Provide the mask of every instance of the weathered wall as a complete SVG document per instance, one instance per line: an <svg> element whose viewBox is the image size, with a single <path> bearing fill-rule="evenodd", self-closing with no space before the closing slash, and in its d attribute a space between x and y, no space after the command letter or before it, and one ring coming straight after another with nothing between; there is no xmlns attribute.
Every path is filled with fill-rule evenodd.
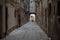
<svg viewBox="0 0 60 40"><path fill-rule="evenodd" d="M58 21L60 18L59 14L58 16L58 11L56 10L60 9L58 6L58 4L59 0L54 0L56 1L52 1L51 6L51 16L52 14L51 21L51 30L50 28L51 32L50 36L51 35L50 37L52 37L52 40L60 40L60 36L59 38L60 35L60 31L59 33L60 27L60 21Z"/></svg>
<svg viewBox="0 0 60 40"><path fill-rule="evenodd" d="M21 21L20 19L21 24L20 22L21 26L26 23L28 22L29 16L29 2L28 4L29 0L27 1L28 0L24 1L26 0L22 1L21 2L20 13L20 17Z"/></svg>
<svg viewBox="0 0 60 40"><path fill-rule="evenodd" d="M53 40L60 40L59 35L60 37L60 31L59 33L60 27L60 13L59 15L57 10L60 8L57 6L59 0L48 0L50 1L46 0L42 0L41 2L40 0L40 4L36 4L37 11L36 16L37 21L36 19L37 23L41 26L41 28L49 35L47 36ZM40 5L41 3L41 7Z"/></svg>
<svg viewBox="0 0 60 40"><path fill-rule="evenodd" d="M46 33L47 31L46 22L47 18L46 20L47 16L46 18L47 10L48 10L47 7L48 7L47 0L43 0L38 3L40 4L36 3L37 5L36 4L37 10L36 16L38 17L36 17L37 21L37 22Z"/></svg>
<svg viewBox="0 0 60 40"><path fill-rule="evenodd" d="M15 7L14 7L8 3L7 2L8 10L8 30L14 26L18 25L17 24L17 22L15 16Z"/></svg>

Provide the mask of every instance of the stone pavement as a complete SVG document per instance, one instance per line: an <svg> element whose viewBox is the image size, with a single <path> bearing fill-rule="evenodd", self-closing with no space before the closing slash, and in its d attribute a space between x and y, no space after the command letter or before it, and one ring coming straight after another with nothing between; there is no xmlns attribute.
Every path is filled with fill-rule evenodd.
<svg viewBox="0 0 60 40"><path fill-rule="evenodd" d="M34 22L29 22L19 28L13 31L7 36L5 36L7 37L1 40L48 40L48 38L46 34L45 35L45 31L44 33L43 30Z"/></svg>

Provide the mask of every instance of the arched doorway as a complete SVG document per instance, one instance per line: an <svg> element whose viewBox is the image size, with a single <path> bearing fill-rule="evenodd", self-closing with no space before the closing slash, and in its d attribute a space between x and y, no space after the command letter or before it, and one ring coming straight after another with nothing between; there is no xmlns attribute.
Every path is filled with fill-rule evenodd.
<svg viewBox="0 0 60 40"><path fill-rule="evenodd" d="M35 21L36 19L35 14L30 14L29 22L30 21Z"/></svg>

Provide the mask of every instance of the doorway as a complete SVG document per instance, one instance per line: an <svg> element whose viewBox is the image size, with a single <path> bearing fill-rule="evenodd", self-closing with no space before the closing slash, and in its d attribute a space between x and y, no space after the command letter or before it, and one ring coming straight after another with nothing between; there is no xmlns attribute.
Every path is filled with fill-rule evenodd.
<svg viewBox="0 0 60 40"><path fill-rule="evenodd" d="M60 1L58 1L57 6L57 19L56 24L57 22L56 30L57 28L57 34L59 39L57 40L60 40L59 36L60 38Z"/></svg>
<svg viewBox="0 0 60 40"><path fill-rule="evenodd" d="M60 30L59 32L60 28L60 1L58 1L57 6L57 22L56 20L57 24L57 30L60 35Z"/></svg>
<svg viewBox="0 0 60 40"><path fill-rule="evenodd" d="M60 0L57 4L57 15L60 16Z"/></svg>
<svg viewBox="0 0 60 40"><path fill-rule="evenodd" d="M51 16L52 18L51 11L51 3L49 3L49 8L48 12L49 10L48 17L48 36L51 37Z"/></svg>
<svg viewBox="0 0 60 40"><path fill-rule="evenodd" d="M2 34L1 36L2 32L2 15L3 17L2 9L2 5L0 5L0 38L2 38Z"/></svg>
<svg viewBox="0 0 60 40"><path fill-rule="evenodd" d="M8 7L5 7L5 27L6 31L5 32L7 33L5 33L7 36L8 24Z"/></svg>
<svg viewBox="0 0 60 40"><path fill-rule="evenodd" d="M20 17L20 15L18 15L18 23L20 28L20 22L21 24L20 20L21 22Z"/></svg>

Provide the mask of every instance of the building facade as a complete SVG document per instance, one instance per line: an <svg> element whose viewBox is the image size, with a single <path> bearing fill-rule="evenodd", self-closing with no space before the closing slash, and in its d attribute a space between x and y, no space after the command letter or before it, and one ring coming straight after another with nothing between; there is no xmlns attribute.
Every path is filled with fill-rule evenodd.
<svg viewBox="0 0 60 40"><path fill-rule="evenodd" d="M48 2L47 1L49 0L43 0L45 1L41 0L37 0L36 3L36 20L37 22L44 31L47 32L47 28L48 24L47 26L47 21L48 17L47 19L48 7Z"/></svg>
<svg viewBox="0 0 60 40"><path fill-rule="evenodd" d="M8 34L12 31L19 26L18 19L18 13L16 11L18 10L17 6L18 7L17 5L20 5L19 1L20 2L19 0L12 0L14 1L10 0L6 0L6 10L5 8L6 14L6 34Z"/></svg>
<svg viewBox="0 0 60 40"><path fill-rule="evenodd" d="M37 12L36 17L38 17L36 18L37 20L36 21L37 21L37 23L41 26L42 29L47 33L48 36L51 40L60 40L59 36L60 36L60 33L59 30L60 30L60 27L59 27L60 26L60 14L59 13L60 13L60 1L59 0L40 0L40 3L39 0L37 0L37 2L36 2L36 8L37 10L36 11ZM38 19L37 18L38 18Z"/></svg>
<svg viewBox="0 0 60 40"><path fill-rule="evenodd" d="M60 20L60 1L59 0L55 0L55 1L54 0L50 0L48 7L49 7L49 17L48 18L50 19L48 21L49 24L48 25L50 25L48 27L50 27L48 28L49 30L48 31L50 31L50 32L48 32L48 35L52 38L52 40L60 40L60 37L59 37L60 36L60 33L59 30L60 30L60 27L59 27L60 26L60 21L59 20ZM50 29L49 28L50 28Z"/></svg>
<svg viewBox="0 0 60 40"><path fill-rule="evenodd" d="M26 23L25 20L26 22L25 18L25 14L24 5L24 0L20 0L20 26L21 26Z"/></svg>
<svg viewBox="0 0 60 40"><path fill-rule="evenodd" d="M29 17L30 13L29 15L30 8L29 10L30 6L30 0L24 0L24 4L25 14L25 22L29 21Z"/></svg>
<svg viewBox="0 0 60 40"><path fill-rule="evenodd" d="M36 13L36 8L35 1L34 0L30 0L30 13Z"/></svg>
<svg viewBox="0 0 60 40"><path fill-rule="evenodd" d="M19 26L18 19L18 15L17 10L19 10L20 6L17 5L20 5L20 1L18 0L1 0L0 3L1 7L0 5L1 11L0 9L1 15L0 19L1 17L0 23L1 21L0 27L1 25L0 34L0 38L2 38L8 34Z"/></svg>
<svg viewBox="0 0 60 40"><path fill-rule="evenodd" d="M31 1L27 0L26 1L24 0L0 0L0 14L1 12L0 19L1 19L0 22L0 38L2 38L9 34L11 32L15 29L21 26L27 22L29 21L29 6L30 8L29 2Z"/></svg>
<svg viewBox="0 0 60 40"><path fill-rule="evenodd" d="M30 8L29 10L30 6L30 0L21 0L21 6L20 13L21 21L21 25L22 25L28 22L29 20L29 12ZM23 20L23 18L24 18L24 19Z"/></svg>

